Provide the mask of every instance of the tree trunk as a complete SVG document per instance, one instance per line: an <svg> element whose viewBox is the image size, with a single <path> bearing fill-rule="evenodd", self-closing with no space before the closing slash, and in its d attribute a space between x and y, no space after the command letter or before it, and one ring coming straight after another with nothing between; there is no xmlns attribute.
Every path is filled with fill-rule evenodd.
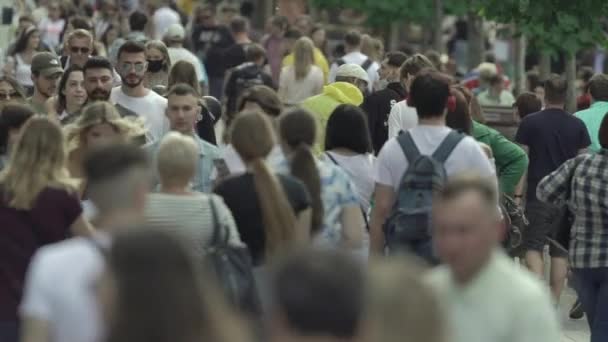
<svg viewBox="0 0 608 342"><path fill-rule="evenodd" d="M433 31L433 46L435 50L441 54L445 50L443 42L443 36L442 25L444 17L443 0L434 0L434 22L436 23L435 27Z"/></svg>
<svg viewBox="0 0 608 342"><path fill-rule="evenodd" d="M483 18L472 11L468 13L468 63L469 69L473 69L479 65L483 61L483 57L485 50L485 46L483 28Z"/></svg>
<svg viewBox="0 0 608 342"><path fill-rule="evenodd" d="M520 35L519 37L515 38L514 43L515 56L514 75L514 92L517 96L526 90L525 60L526 51L526 47L527 43L524 35Z"/></svg>
<svg viewBox="0 0 608 342"><path fill-rule="evenodd" d="M576 91L576 54L573 52L568 52L567 56L566 65L565 72L566 70L566 77L568 88L566 103L566 111L570 113L576 112L576 106L577 108L576 99L577 96Z"/></svg>
<svg viewBox="0 0 608 342"><path fill-rule="evenodd" d="M541 51L540 58L539 70L539 74L541 81L544 81L551 73L551 56L547 52Z"/></svg>

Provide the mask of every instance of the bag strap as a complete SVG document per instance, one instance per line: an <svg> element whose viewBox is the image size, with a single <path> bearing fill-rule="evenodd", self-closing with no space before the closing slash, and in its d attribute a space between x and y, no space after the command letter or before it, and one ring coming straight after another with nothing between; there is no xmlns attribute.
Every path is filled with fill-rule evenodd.
<svg viewBox="0 0 608 342"><path fill-rule="evenodd" d="M225 234L225 237L222 241L221 236L221 230L223 230L217 213L217 210L213 201L212 196L209 196L208 201L212 216L212 220L213 230L212 237L211 246L215 247L222 246L226 246L228 243L228 233Z"/></svg>
<svg viewBox="0 0 608 342"><path fill-rule="evenodd" d="M360 203L360 207L363 217L366 227L367 231L370 231L370 228L367 215L362 205ZM325 154L334 164L340 167L342 167L340 165L334 157L327 151L326 150Z"/></svg>
<svg viewBox="0 0 608 342"><path fill-rule="evenodd" d="M368 71L369 67L373 64L373 61L371 59L367 58L361 65L362 68L366 71Z"/></svg>
<svg viewBox="0 0 608 342"><path fill-rule="evenodd" d="M336 60L336 63L338 67L342 65L346 64L345 60L341 58L340 58Z"/></svg>
<svg viewBox="0 0 608 342"><path fill-rule="evenodd" d="M402 149L405 156L409 163L411 164L421 155L409 131L407 131L397 136L397 140Z"/></svg>
<svg viewBox="0 0 608 342"><path fill-rule="evenodd" d="M458 144L464 137L464 134L457 132L459 131L452 130L446 137L432 155L433 159L441 163L444 163Z"/></svg>

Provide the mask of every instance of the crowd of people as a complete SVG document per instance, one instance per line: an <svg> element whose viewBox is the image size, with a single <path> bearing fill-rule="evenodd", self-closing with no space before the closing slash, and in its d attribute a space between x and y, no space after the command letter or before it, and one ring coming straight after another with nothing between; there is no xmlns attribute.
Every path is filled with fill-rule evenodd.
<svg viewBox="0 0 608 342"><path fill-rule="evenodd" d="M608 226L608 75L583 73L577 113L565 111L568 83L555 73L542 81L534 70L528 73L527 91L514 95L508 78L492 55L467 75L460 74L435 52L385 51L381 40L351 29L331 52L324 28L305 16L292 23L284 16L271 17L262 33L249 27L250 3L193 4L187 1L151 0L144 4L106 0L76 5L50 0L37 8L22 7L14 40L5 52L0 91L0 342L288 341L559 342L560 324L557 311L564 286L574 287L579 299L570 312L572 319L586 315L592 342L607 341ZM510 137L489 126L483 111L497 107L512 111L517 133ZM547 246L550 258L550 278L544 281Z"/></svg>

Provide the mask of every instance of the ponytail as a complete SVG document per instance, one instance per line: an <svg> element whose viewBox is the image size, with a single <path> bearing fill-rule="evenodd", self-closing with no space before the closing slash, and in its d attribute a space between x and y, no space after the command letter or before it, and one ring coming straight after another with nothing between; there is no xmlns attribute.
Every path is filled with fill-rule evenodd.
<svg viewBox="0 0 608 342"><path fill-rule="evenodd" d="M307 144L301 142L293 149L293 157L291 163L291 174L304 183L310 195L312 204L312 209L311 232L313 235L321 230L324 216L324 209L321 197L321 184L320 175L315 162L315 159L310 148Z"/></svg>
<svg viewBox="0 0 608 342"><path fill-rule="evenodd" d="M288 199L281 185L275 175L269 170L264 161L260 158L256 158L251 161L254 183L260 205L265 234L265 257L269 258L287 248L294 243L295 239L296 217Z"/></svg>

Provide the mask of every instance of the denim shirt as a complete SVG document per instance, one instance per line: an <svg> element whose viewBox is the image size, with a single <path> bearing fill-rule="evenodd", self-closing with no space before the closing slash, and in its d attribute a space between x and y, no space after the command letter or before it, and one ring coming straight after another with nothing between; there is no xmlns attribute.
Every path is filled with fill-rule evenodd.
<svg viewBox="0 0 608 342"><path fill-rule="evenodd" d="M220 152L217 147L201 139L195 134L192 136L199 147L199 159L196 172L193 180L192 181L192 190L202 192L209 193L211 192L213 183L211 178L212 172L214 169L214 160L221 159ZM153 179L153 189L157 189L160 182L157 167L157 158L160 141L156 141L145 148L153 165L154 172Z"/></svg>

